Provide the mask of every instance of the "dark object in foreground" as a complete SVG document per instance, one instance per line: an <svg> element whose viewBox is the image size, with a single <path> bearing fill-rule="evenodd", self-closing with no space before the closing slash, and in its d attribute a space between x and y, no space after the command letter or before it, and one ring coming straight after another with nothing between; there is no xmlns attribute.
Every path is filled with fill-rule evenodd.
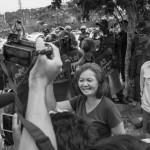
<svg viewBox="0 0 150 150"><path fill-rule="evenodd" d="M45 44L47 51L41 50L43 51L37 52L36 53L35 42L27 40L28 39L19 39L19 36L16 34L12 33L10 34L9 35L7 41L3 46L3 51L4 59L6 62L10 62L16 64L18 64L22 66L26 66L28 67L31 63L34 57L40 53L41 54L46 54L49 59L52 52L52 47L50 45L46 44ZM48 55L47 53L48 51Z"/></svg>

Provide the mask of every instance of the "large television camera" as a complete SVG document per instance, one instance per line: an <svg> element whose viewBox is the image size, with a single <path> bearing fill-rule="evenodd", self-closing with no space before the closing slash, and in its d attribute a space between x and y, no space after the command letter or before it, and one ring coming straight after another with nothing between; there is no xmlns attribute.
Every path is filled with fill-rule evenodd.
<svg viewBox="0 0 150 150"><path fill-rule="evenodd" d="M3 52L4 60L7 62L9 62L17 64L24 66L28 66L30 65L33 58L33 55L36 50L35 46L35 42L29 41L26 39L22 39L20 40L18 35L13 33L10 33L8 36L7 41L3 46Z"/></svg>
<svg viewBox="0 0 150 150"><path fill-rule="evenodd" d="M8 36L7 41L3 46L3 53L4 59L7 63L8 62L16 64L20 64L19 65L28 67L31 63L33 59L34 56L38 54L38 52L36 50L36 42L28 40L29 39L19 39L19 38L18 34L10 33ZM52 53L52 48L46 43L45 42L46 49L49 49L48 53L46 53L47 57L51 57L50 56Z"/></svg>

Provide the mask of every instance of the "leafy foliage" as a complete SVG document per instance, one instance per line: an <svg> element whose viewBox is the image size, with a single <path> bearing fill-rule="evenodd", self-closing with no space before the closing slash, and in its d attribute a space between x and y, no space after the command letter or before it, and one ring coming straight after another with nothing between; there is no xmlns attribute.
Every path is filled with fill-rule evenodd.
<svg viewBox="0 0 150 150"><path fill-rule="evenodd" d="M81 19L81 11L79 7L77 5L77 0L75 1L71 1L67 2L67 10L66 11L73 16L75 16L79 22Z"/></svg>
<svg viewBox="0 0 150 150"><path fill-rule="evenodd" d="M131 10L135 12L138 19L140 16L145 17L147 16L143 14L145 14L149 11L146 7L147 4L150 4L150 0L91 0L93 1L89 0L78 0L77 4L82 8L82 14L83 18L88 18L88 15L91 10L95 10L98 11L102 9L103 8L105 8L105 13L108 14L113 14L114 10L118 7L122 8L124 10Z"/></svg>
<svg viewBox="0 0 150 150"><path fill-rule="evenodd" d="M60 0L53 0L53 3L52 1L51 5L48 6L48 9L56 10L57 8L60 9L61 7L62 1Z"/></svg>

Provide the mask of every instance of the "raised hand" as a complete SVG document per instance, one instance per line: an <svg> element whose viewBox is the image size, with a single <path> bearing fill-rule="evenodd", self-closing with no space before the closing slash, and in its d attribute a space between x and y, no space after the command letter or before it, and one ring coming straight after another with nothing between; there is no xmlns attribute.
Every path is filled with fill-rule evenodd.
<svg viewBox="0 0 150 150"><path fill-rule="evenodd" d="M51 59L47 58L48 57L44 54L39 54L38 58L34 66L30 72L29 83L31 83L30 81L34 80L32 79L37 79L41 81L42 81L42 83L47 85L54 80L56 76L62 69L62 62L60 56L59 50L56 46L51 43L50 44L53 50ZM39 37L38 37L36 41L36 50L39 51L45 50L45 44L43 38ZM47 49L46 49L47 51L49 50Z"/></svg>

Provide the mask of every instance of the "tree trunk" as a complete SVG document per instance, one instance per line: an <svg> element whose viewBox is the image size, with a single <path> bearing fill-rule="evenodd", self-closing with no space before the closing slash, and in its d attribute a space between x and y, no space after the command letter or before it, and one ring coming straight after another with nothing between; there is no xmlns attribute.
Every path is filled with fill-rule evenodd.
<svg viewBox="0 0 150 150"><path fill-rule="evenodd" d="M127 8L126 10L128 17L128 24L127 39L127 46L125 60L125 93L124 93L126 98L126 96L129 96L129 93L128 93L130 86L129 72L131 61L131 50L132 40L134 36L135 27L137 22L137 18L136 13L131 7Z"/></svg>

